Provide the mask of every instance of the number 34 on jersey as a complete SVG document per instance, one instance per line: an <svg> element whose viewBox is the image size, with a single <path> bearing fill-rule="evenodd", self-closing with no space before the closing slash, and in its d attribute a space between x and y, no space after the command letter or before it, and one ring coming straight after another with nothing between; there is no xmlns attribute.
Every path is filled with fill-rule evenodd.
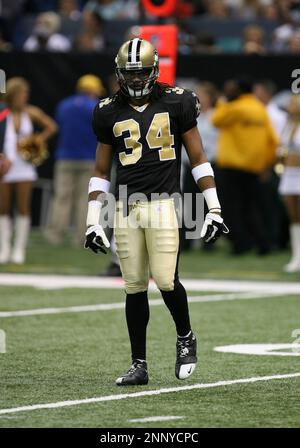
<svg viewBox="0 0 300 448"><path fill-rule="evenodd" d="M132 106L125 101L120 101L113 97L102 100L95 108L93 116L93 128L99 142L111 146L117 163L116 176L116 185L126 185L129 194L137 192L141 192L148 197L152 192L165 192L171 194L180 190L180 174L182 135L197 125L197 118L199 114L199 102L197 97L193 92L178 88L168 88L161 94L157 95L156 99L152 99L149 104L139 108Z"/></svg>
<svg viewBox="0 0 300 448"><path fill-rule="evenodd" d="M146 140L150 150L158 148L159 156L160 161L176 159L174 144L174 135L171 134L170 125L170 120L168 112L161 112L154 115L146 136ZM115 137L120 137L129 130L129 137L125 137L124 142L126 149L132 149L132 153L127 153L124 151L119 153L119 160L123 166L134 164L142 157L142 145L140 141L141 136L140 125L135 119L131 118L123 121L116 122L113 128L113 133Z"/></svg>

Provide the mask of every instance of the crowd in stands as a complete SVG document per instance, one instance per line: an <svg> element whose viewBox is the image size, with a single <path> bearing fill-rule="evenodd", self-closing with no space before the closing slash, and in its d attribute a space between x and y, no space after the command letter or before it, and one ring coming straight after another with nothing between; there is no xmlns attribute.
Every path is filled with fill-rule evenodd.
<svg viewBox="0 0 300 448"><path fill-rule="evenodd" d="M135 0L0 0L0 51L9 51L15 48L27 51L59 51L63 52L74 50L85 52L110 50L118 46L131 31L131 27L147 23L156 23L157 19L144 12L141 1ZM300 54L300 0L179 0L175 15L166 19L167 23L177 23L179 27L179 52L187 54L233 52L264 54L268 52Z"/></svg>

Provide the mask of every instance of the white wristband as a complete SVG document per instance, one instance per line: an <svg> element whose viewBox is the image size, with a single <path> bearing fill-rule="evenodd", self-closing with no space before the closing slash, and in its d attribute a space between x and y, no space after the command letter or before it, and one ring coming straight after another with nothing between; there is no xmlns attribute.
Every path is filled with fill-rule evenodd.
<svg viewBox="0 0 300 448"><path fill-rule="evenodd" d="M216 209L222 210L221 209L221 207L220 203L218 199L217 192L215 187L211 188L209 188L203 191L203 194L207 205L209 210Z"/></svg>
<svg viewBox="0 0 300 448"><path fill-rule="evenodd" d="M102 208L102 204L100 201L94 200L92 200L88 202L88 211L87 215L86 224L88 226L98 225L99 224L101 208Z"/></svg>
<svg viewBox="0 0 300 448"><path fill-rule="evenodd" d="M199 165L195 167L191 170L193 176L196 183L200 178L208 176L213 176L214 178L214 173L210 163L209 162L205 162L205 163Z"/></svg>
<svg viewBox="0 0 300 448"><path fill-rule="evenodd" d="M88 192L90 195L90 193L95 191L99 191L107 193L109 192L110 185L110 181L107 180L102 178L96 177L91 177L89 184Z"/></svg>

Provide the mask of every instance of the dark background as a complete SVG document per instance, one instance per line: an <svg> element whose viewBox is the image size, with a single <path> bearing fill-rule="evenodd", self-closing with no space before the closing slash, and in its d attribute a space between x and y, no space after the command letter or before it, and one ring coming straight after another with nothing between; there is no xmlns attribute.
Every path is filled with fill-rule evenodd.
<svg viewBox="0 0 300 448"><path fill-rule="evenodd" d="M107 88L108 78L114 71L114 57L110 54L87 54L69 53L65 54L49 53L27 53L15 51L8 53L0 53L0 68L4 69L8 78L14 76L23 76L31 83L31 102L43 108L48 113L52 115L58 102L64 97L73 93L77 79L82 75L88 73L94 73L101 77ZM279 89L290 89L293 80L291 74L293 70L300 67L300 57L296 55L283 55L279 56L271 55L266 56L248 55L219 55L179 55L177 70L177 77L189 77L215 82L220 88L226 79L245 73L258 79L263 78L272 79L277 85Z"/></svg>

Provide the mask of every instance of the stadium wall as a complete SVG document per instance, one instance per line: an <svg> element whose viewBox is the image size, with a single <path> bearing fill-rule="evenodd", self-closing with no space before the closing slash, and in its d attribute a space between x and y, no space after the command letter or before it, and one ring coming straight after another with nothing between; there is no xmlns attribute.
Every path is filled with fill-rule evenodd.
<svg viewBox="0 0 300 448"><path fill-rule="evenodd" d="M99 75L107 86L109 76L114 72L114 59L111 54L89 54L69 53L65 54L47 53L35 53L11 52L0 54L0 68L5 70L8 78L12 76L24 76L30 82L32 89L31 101L42 108L50 114L54 112L57 102L66 96L73 93L76 81L83 73L94 73ZM223 55L207 55L179 56L177 71L178 77L191 77L214 82L221 87L225 79L244 73L250 74L257 78L270 78L278 85L279 89L289 89L293 80L291 76L293 70L300 67L300 56L286 55L275 56L239 55L221 54Z"/></svg>

